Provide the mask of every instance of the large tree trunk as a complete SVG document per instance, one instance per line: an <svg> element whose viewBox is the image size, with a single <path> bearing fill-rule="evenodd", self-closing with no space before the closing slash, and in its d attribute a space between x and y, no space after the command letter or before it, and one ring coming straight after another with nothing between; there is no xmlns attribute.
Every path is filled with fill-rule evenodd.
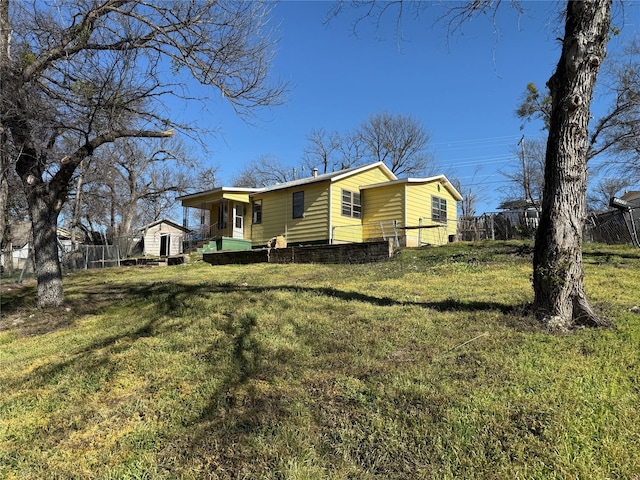
<svg viewBox="0 0 640 480"><path fill-rule="evenodd" d="M7 230L8 208L8 197L9 193L8 174L9 165L8 156L6 153L6 135L2 132L2 127L0 124L0 247L4 247L6 242L8 242L9 238L5 238L5 234Z"/></svg>
<svg viewBox="0 0 640 480"><path fill-rule="evenodd" d="M38 307L56 307L62 305L64 299L63 292L62 271L58 253L57 234L57 222L60 209L48 201L48 195L31 195L29 199L29 209L32 222L34 261L37 279Z"/></svg>
<svg viewBox="0 0 640 480"><path fill-rule="evenodd" d="M8 200L9 189L8 184L8 176L9 162L7 138L7 128L4 120L4 116L0 113L0 246L3 242L7 224ZM8 15L8 1L0 0L0 112L5 112L8 108L6 102L5 81L10 63L10 36L11 32Z"/></svg>
<svg viewBox="0 0 640 480"><path fill-rule="evenodd" d="M593 313L585 294L582 252L583 230L585 221L586 205L588 123L590 116L590 104L597 75L604 57L610 24L611 0L568 1L565 33L561 56L555 72L548 83L553 100L546 156L544 190L541 221L537 232L533 263L534 311L552 330L566 331L578 325L598 326L610 324Z"/></svg>

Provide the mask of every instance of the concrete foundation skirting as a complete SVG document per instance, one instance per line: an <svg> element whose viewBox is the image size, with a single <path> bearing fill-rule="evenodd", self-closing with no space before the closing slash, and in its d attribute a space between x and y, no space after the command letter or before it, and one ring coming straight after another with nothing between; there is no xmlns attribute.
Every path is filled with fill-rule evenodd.
<svg viewBox="0 0 640 480"><path fill-rule="evenodd" d="M203 260L213 265L263 263L325 263L346 264L380 262L389 259L393 254L393 240L388 241L331 245L297 246L293 247L253 250L204 253Z"/></svg>

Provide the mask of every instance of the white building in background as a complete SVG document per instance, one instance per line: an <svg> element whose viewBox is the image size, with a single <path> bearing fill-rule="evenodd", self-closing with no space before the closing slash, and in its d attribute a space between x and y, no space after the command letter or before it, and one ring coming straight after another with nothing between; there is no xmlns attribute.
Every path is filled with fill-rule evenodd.
<svg viewBox="0 0 640 480"><path fill-rule="evenodd" d="M160 256L162 257L183 254L183 242L187 239L189 229L183 227L175 222L166 219L162 219L144 226L140 231L141 233L142 255L149 256Z"/></svg>

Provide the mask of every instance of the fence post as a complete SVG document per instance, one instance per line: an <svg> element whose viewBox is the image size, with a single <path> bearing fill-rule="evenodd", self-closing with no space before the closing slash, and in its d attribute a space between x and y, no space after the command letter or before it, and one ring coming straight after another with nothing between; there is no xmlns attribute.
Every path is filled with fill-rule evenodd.
<svg viewBox="0 0 640 480"><path fill-rule="evenodd" d="M398 229L397 225L398 221L397 220L393 220L394 236L394 245L395 247L399 247L398 233Z"/></svg>
<svg viewBox="0 0 640 480"><path fill-rule="evenodd" d="M490 216L491 234L491 239L494 240L495 240L495 229L494 216L492 213Z"/></svg>
<svg viewBox="0 0 640 480"><path fill-rule="evenodd" d="M634 209L632 208L627 212L630 218L631 227L630 231L633 245L637 247L640 247L640 243L638 239L636 226L635 223L633 213L634 213Z"/></svg>

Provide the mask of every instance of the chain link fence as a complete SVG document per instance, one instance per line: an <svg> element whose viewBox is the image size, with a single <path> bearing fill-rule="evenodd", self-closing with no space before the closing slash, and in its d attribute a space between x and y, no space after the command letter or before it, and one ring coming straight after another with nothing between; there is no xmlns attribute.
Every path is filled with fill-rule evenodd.
<svg viewBox="0 0 640 480"><path fill-rule="evenodd" d="M640 247L640 207L629 211L623 211L617 210L604 213L591 215L587 218L584 237L586 241L611 244L625 244L630 243L637 247Z"/></svg>
<svg viewBox="0 0 640 480"><path fill-rule="evenodd" d="M458 221L457 231L459 240L464 241L497 240L528 239L533 238L539 223L538 213L535 209L531 211L488 213L475 217L461 217Z"/></svg>
<svg viewBox="0 0 640 480"><path fill-rule="evenodd" d="M458 239L462 241L533 239L539 223L537 211L526 211L524 212L509 212L489 213L476 217L463 217L458 220ZM632 244L640 248L640 209L634 209L626 212L614 211L598 214L590 214L586 220L583 235L584 242L615 244Z"/></svg>
<svg viewBox="0 0 640 480"><path fill-rule="evenodd" d="M62 266L64 271L69 271L119 266L123 257L120 245L117 244L113 245L79 245L74 249L62 254Z"/></svg>

